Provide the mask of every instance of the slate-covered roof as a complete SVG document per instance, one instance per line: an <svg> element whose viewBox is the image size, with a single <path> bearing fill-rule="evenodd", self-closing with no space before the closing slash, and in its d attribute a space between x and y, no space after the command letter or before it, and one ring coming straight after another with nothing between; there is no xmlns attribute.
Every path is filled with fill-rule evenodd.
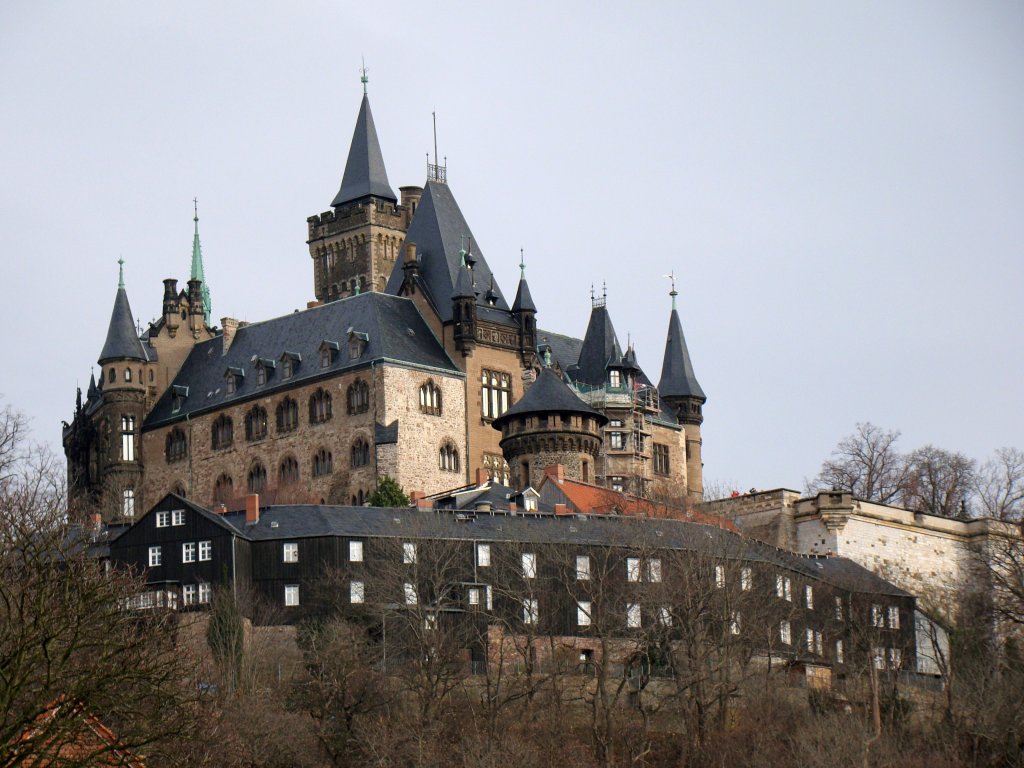
<svg viewBox="0 0 1024 768"><path fill-rule="evenodd" d="M705 402L706 397L695 376L683 333L677 310L673 307L671 312L661 378L658 387L660 397L695 397Z"/></svg>
<svg viewBox="0 0 1024 768"><path fill-rule="evenodd" d="M606 307L602 305L593 306L587 329L580 352L577 369L569 374L574 380L591 385L600 385L607 381L607 366L621 363L622 354L619 342Z"/></svg>
<svg viewBox="0 0 1024 768"><path fill-rule="evenodd" d="M607 422L606 417L583 402L551 368L543 368L536 381L530 386L525 395L502 415L492 422L493 428L498 429L511 418L528 413L579 413L593 416L603 424Z"/></svg>
<svg viewBox="0 0 1024 768"><path fill-rule="evenodd" d="M139 338L129 303L126 291L123 287L118 287L105 341L98 361L101 365L115 359L147 360L146 353Z"/></svg>
<svg viewBox="0 0 1024 768"><path fill-rule="evenodd" d="M539 329L537 333L539 348L546 344L551 347L553 361L564 371L578 363L583 342L578 338Z"/></svg>
<svg viewBox="0 0 1024 768"><path fill-rule="evenodd" d="M478 292L477 305L486 306L486 289L491 285L492 273L449 187L445 184L430 180L427 183L405 238L405 243L415 243L421 280L444 322L452 321L451 301L462 264L460 252L472 238L473 274ZM402 284L404 276L402 261L397 259L386 288L388 294L397 294ZM496 298L495 307L508 313L509 306L498 285L494 283L493 288Z"/></svg>
<svg viewBox="0 0 1024 768"><path fill-rule="evenodd" d="M364 93L351 143L341 186L331 205L336 207L373 196L397 203L397 198L388 181L385 166L370 107L368 98Z"/></svg>
<svg viewBox="0 0 1024 768"><path fill-rule="evenodd" d="M532 298L525 276L520 279L515 299L513 303L512 310L515 314L524 311L531 311L536 312L536 307Z"/></svg>
<svg viewBox="0 0 1024 768"><path fill-rule="evenodd" d="M146 420L145 428L154 427L233 402L242 401L368 365L372 362L386 361L428 368L462 376L410 300L375 292L353 296L318 307L238 328L227 353L223 354L223 335L199 343L192 349L172 383ZM245 374L253 371L254 359L280 359L286 351L301 356L290 379L283 379L281 366L268 370L267 384L258 388L255 375L238 376L236 392L228 395L224 379L229 368L241 369ZM357 359L349 359L349 331L367 334L365 349ZM326 370L320 367L319 350L325 340L340 345L331 364ZM176 386L188 387L189 394L177 413L172 412L172 397Z"/></svg>

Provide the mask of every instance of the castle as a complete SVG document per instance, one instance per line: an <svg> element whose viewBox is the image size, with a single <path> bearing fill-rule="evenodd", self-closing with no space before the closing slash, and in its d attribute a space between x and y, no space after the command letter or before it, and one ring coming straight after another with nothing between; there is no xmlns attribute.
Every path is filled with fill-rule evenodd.
<svg viewBox="0 0 1024 768"><path fill-rule="evenodd" d="M521 490L540 483L545 467L560 463L573 479L640 497L682 502L702 497L701 425L706 397L694 374L673 292L663 366L657 387L639 366L633 347L621 348L604 297L595 297L583 340L541 329L523 266L513 301L509 304L447 183L447 168L429 163L425 186L400 186L400 199L390 186L364 83L364 91L341 184L329 210L307 219L315 298L304 311L251 324L224 317L218 329L211 324L211 294L205 280L196 214L191 276L184 291L174 279L164 279L161 316L141 333L134 323L122 272L99 361L100 378L91 380L84 402L79 390L73 419L63 430L72 505L112 521L133 519L172 491L199 504L242 508L246 494L258 493L269 503L363 504L382 476L391 476L406 489L431 494L465 485L480 475ZM535 381L537 393L523 401Z"/></svg>

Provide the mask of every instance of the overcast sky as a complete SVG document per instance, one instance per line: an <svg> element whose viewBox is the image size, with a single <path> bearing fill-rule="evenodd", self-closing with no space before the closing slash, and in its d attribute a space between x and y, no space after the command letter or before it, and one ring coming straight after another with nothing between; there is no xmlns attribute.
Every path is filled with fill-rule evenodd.
<svg viewBox="0 0 1024 768"><path fill-rule="evenodd" d="M803 487L838 440L863 419L903 432L904 449L932 443L982 459L1002 444L1024 447L1024 308L1024 4L1012 2L564 3L479 3L457 9L426 3L6 2L0 10L0 231L5 277L1 309L6 335L0 394L32 417L36 436L60 447L60 419L72 419L76 384L85 388L103 343L123 255L131 307L143 325L160 313L163 277L189 277L193 197L198 195L201 237L214 314L255 321L290 312L314 297L305 218L328 209L340 181L361 94L359 66L365 55L372 106L392 187L424 183L433 109L453 191L506 295L514 295L521 247L542 329L582 336L590 311L590 285L608 281L608 307L623 345L631 335L646 373L659 379L670 305L666 272L679 276L679 308L697 375L708 396L704 428L705 478L740 488Z"/></svg>

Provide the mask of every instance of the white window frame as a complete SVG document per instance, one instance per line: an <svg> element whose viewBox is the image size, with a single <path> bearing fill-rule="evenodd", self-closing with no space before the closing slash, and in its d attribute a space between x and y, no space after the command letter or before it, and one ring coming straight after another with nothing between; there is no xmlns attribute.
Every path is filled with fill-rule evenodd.
<svg viewBox="0 0 1024 768"><path fill-rule="evenodd" d="M403 591L404 603L407 605L414 605L418 604L418 593L415 585L411 583L407 582L403 584Z"/></svg>
<svg viewBox="0 0 1024 768"><path fill-rule="evenodd" d="M157 511L155 519L156 528L170 527L170 511Z"/></svg>
<svg viewBox="0 0 1024 768"><path fill-rule="evenodd" d="M589 555L579 555L575 557L576 565L576 581L589 581L591 577L591 567Z"/></svg>
<svg viewBox="0 0 1024 768"><path fill-rule="evenodd" d="M844 647L842 639L837 639L835 645L835 659L836 663L840 664L844 664Z"/></svg>
<svg viewBox="0 0 1024 768"><path fill-rule="evenodd" d="M364 545L362 540L349 540L349 562L363 562L364 558Z"/></svg>
<svg viewBox="0 0 1024 768"><path fill-rule="evenodd" d="M640 581L641 568L640 563L640 558L636 557L627 557L626 560L627 581L635 583Z"/></svg>
<svg viewBox="0 0 1024 768"><path fill-rule="evenodd" d="M807 609L812 610L814 609L814 602L813 585L805 585L805 604Z"/></svg>
<svg viewBox="0 0 1024 768"><path fill-rule="evenodd" d="M126 518L135 518L135 494L134 489L130 488L123 489L122 506L122 516Z"/></svg>
<svg viewBox="0 0 1024 768"><path fill-rule="evenodd" d="M873 604L871 607L871 626L877 628L885 628L885 615L882 609L882 606L878 604Z"/></svg>
<svg viewBox="0 0 1024 768"><path fill-rule="evenodd" d="M750 591L752 587L752 569L748 567L743 567L740 572L741 591Z"/></svg>
<svg viewBox="0 0 1024 768"><path fill-rule="evenodd" d="M779 636L780 634L780 642L786 645L792 645L792 636L791 623L787 620L782 620L780 623Z"/></svg>
<svg viewBox="0 0 1024 768"><path fill-rule="evenodd" d="M162 550L160 545L148 547L148 568L157 567L162 565Z"/></svg>
<svg viewBox="0 0 1024 768"><path fill-rule="evenodd" d="M184 542L182 545L182 563L192 563L196 562L196 542Z"/></svg>
<svg viewBox="0 0 1024 768"><path fill-rule="evenodd" d="M900 629L900 614L898 606L889 606L887 609L887 617L888 627L891 629Z"/></svg>
<svg viewBox="0 0 1024 768"><path fill-rule="evenodd" d="M626 627L632 629L642 628L642 613L640 603L627 603L626 608Z"/></svg>
<svg viewBox="0 0 1024 768"><path fill-rule="evenodd" d="M523 623L527 625L536 625L539 620L539 601L535 598L525 598L523 601Z"/></svg>
<svg viewBox="0 0 1024 768"><path fill-rule="evenodd" d="M480 588L476 587L470 587L467 594L468 604L471 606L480 606Z"/></svg>
<svg viewBox="0 0 1024 768"><path fill-rule="evenodd" d="M813 654L814 650L814 631L812 628L808 628L805 630L806 640L807 652Z"/></svg>
<svg viewBox="0 0 1024 768"><path fill-rule="evenodd" d="M536 553L522 553L522 573L524 579L536 579L537 567Z"/></svg>
<svg viewBox="0 0 1024 768"><path fill-rule="evenodd" d="M171 510L171 526L181 526L185 524L185 510Z"/></svg>
<svg viewBox="0 0 1024 768"><path fill-rule="evenodd" d="M672 627L672 614L670 608L663 606L658 609L658 623L664 627Z"/></svg>
<svg viewBox="0 0 1024 768"><path fill-rule="evenodd" d="M299 562L299 548L297 542L284 542L282 545L282 562L287 563L295 563Z"/></svg>
<svg viewBox="0 0 1024 768"><path fill-rule="evenodd" d="M476 549L477 563L478 567L489 567L491 563L491 556L490 545L485 543L478 543Z"/></svg>
<svg viewBox="0 0 1024 768"><path fill-rule="evenodd" d="M197 589L195 584L187 584L182 586L182 601L184 606L196 605L197 593Z"/></svg>
<svg viewBox="0 0 1024 768"><path fill-rule="evenodd" d="M211 602L212 594L212 589L209 583L202 582L198 584L198 604L208 604Z"/></svg>
<svg viewBox="0 0 1024 768"><path fill-rule="evenodd" d="M841 622L844 620L843 599L841 596L835 596L835 620Z"/></svg>
<svg viewBox="0 0 1024 768"><path fill-rule="evenodd" d="M487 610L493 610L493 593L491 585L485 585L485 604Z"/></svg>
<svg viewBox="0 0 1024 768"><path fill-rule="evenodd" d="M591 601L577 601L577 625L583 627L591 626L592 621L592 605Z"/></svg>
<svg viewBox="0 0 1024 768"><path fill-rule="evenodd" d="M350 582L350 604L362 604L365 600L365 587L363 582L359 580L354 580Z"/></svg>
<svg viewBox="0 0 1024 768"><path fill-rule="evenodd" d="M730 621L730 634L736 636L741 635L742 623L741 612L733 610L731 614Z"/></svg>
<svg viewBox="0 0 1024 768"><path fill-rule="evenodd" d="M891 669L898 670L902 665L902 652L901 648L891 647L888 650L888 659Z"/></svg>
<svg viewBox="0 0 1024 768"><path fill-rule="evenodd" d="M725 569L723 565L715 565L715 584L716 588L720 589L724 588L726 584Z"/></svg>
<svg viewBox="0 0 1024 768"><path fill-rule="evenodd" d="M403 542L403 564L414 564L417 562L416 555L416 542Z"/></svg>
<svg viewBox="0 0 1024 768"><path fill-rule="evenodd" d="M652 558L647 561L647 578L650 583L660 583L662 580L662 566L660 558Z"/></svg>
<svg viewBox="0 0 1024 768"><path fill-rule="evenodd" d="M284 586L284 603L285 607L296 607L300 605L300 598L299 585L295 584L289 584Z"/></svg>
<svg viewBox="0 0 1024 768"><path fill-rule="evenodd" d="M198 562L206 562L212 560L212 540L205 540L198 543Z"/></svg>

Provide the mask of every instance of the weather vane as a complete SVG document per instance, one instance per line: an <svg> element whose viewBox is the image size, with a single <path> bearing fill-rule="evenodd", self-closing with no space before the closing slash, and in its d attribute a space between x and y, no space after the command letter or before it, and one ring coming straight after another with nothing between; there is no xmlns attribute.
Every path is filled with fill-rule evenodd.
<svg viewBox="0 0 1024 768"><path fill-rule="evenodd" d="M368 69L365 65L365 57L361 57L362 61L362 65L360 71L361 75L360 79L364 89L364 95L368 94L367 93L368 75Z"/></svg>

